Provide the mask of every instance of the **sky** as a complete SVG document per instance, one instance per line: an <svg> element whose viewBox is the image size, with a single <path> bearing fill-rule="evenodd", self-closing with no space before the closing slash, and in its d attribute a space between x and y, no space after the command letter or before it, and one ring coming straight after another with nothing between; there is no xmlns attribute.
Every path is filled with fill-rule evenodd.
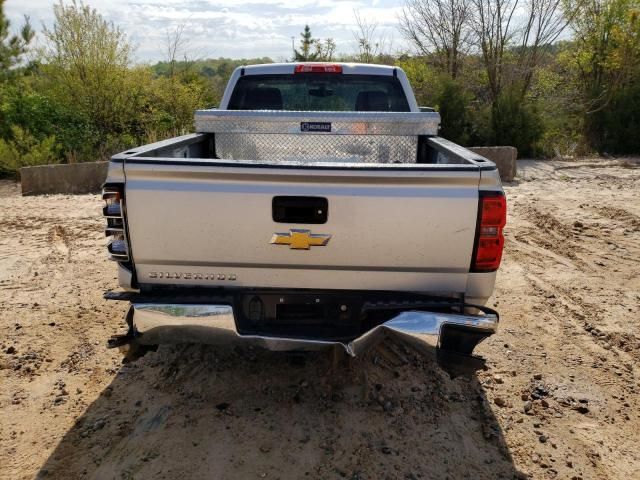
<svg viewBox="0 0 640 480"><path fill-rule="evenodd" d="M337 52L350 54L358 50L353 34L356 27L354 11L371 23L377 23L377 36L384 39L387 49L393 52L400 49L406 49L406 45L397 29L397 17L402 8L402 0L154 0L88 0L84 2L94 8L126 33L135 47L135 60L139 63L153 62L166 59L167 35L183 24L184 51L181 56L185 54L191 59L226 57L237 58L254 58L266 56L283 61L292 57L292 35L297 47L304 24L309 24L314 38L332 38L337 42ZM6 0L5 12L15 29L22 24L24 15L28 15L35 29L40 32L43 25L52 26L54 1L36 0ZM42 43L42 37L38 35L37 42Z"/></svg>

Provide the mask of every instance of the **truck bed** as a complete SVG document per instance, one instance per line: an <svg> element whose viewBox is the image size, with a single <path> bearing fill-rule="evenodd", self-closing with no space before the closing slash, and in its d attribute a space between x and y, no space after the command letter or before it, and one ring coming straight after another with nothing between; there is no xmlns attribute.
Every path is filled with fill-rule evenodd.
<svg viewBox="0 0 640 480"><path fill-rule="evenodd" d="M489 171L496 170L495 164L487 159L441 137L418 137L421 155L410 162L369 162L359 161L355 162L343 161L339 162L328 160L267 158L257 159L253 157L226 159L219 157L216 144L219 138L215 133L194 133L147 145L127 151L112 157L112 162L121 163L126 160L130 163L163 164L178 162L182 165L193 164L202 164L235 167L271 167L313 169L399 170L464 171Z"/></svg>

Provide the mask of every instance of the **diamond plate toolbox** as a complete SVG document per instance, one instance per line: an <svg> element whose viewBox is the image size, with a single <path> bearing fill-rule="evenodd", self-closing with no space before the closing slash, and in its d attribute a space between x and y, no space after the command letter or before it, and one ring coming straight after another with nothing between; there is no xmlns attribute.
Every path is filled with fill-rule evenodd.
<svg viewBox="0 0 640 480"><path fill-rule="evenodd" d="M435 112L320 112L261 111L198 110L195 114L195 126L198 133L215 133L216 156L221 159L238 160L320 162L379 163L415 163L419 135L436 136L441 117Z"/></svg>

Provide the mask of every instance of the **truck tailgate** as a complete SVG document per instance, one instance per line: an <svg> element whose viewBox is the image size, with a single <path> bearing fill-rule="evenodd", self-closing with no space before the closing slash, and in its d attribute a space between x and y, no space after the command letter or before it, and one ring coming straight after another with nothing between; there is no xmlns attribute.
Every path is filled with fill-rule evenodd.
<svg viewBox="0 0 640 480"><path fill-rule="evenodd" d="M129 161L125 163L126 187L125 195L131 253L140 284L372 290L408 290L440 292L464 292L471 259L477 218L479 169L441 166L402 168L290 168L274 166L228 166L215 162L159 161ZM327 202L326 222L317 224L276 222L274 218L274 197L323 197ZM301 244L289 245L294 234L301 229Z"/></svg>

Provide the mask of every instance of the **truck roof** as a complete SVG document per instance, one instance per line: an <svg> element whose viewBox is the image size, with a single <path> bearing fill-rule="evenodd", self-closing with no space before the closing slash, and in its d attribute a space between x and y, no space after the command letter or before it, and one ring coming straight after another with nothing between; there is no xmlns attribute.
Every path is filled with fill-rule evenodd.
<svg viewBox="0 0 640 480"><path fill-rule="evenodd" d="M369 75L379 75L392 76L394 69L402 70L398 67L386 65L372 64L333 62L293 62L291 63L282 63L262 64L250 65L241 67L246 75L279 74L293 74L297 65L333 65L342 66L342 74Z"/></svg>

